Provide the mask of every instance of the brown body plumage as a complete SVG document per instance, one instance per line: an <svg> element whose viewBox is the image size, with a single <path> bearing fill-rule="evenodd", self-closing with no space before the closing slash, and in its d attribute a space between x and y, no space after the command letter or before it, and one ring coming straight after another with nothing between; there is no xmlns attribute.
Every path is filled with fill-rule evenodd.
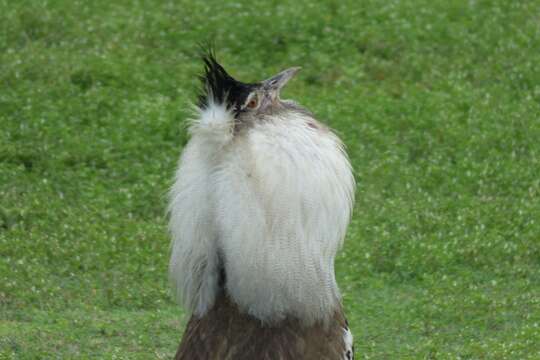
<svg viewBox="0 0 540 360"><path fill-rule="evenodd" d="M260 320L239 311L238 307L222 292L218 297L214 307L203 317L192 316L187 326L181 343L176 354L175 360L324 360L333 360L352 359L352 351L347 355L346 345L344 341L343 333L348 325L340 306L327 327L319 323L309 326L304 326L296 319L287 319L272 325L264 325Z"/></svg>

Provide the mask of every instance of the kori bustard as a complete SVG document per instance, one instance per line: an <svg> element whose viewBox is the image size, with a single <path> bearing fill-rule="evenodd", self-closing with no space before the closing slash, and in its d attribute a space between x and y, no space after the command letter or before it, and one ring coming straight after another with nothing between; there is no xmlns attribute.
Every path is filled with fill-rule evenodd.
<svg viewBox="0 0 540 360"><path fill-rule="evenodd" d="M189 130L190 138L181 155L174 185L170 193L170 230L173 238L170 265L170 278L177 297L191 316L176 355L177 360L272 359L312 359L316 360L353 359L352 336L343 312L334 272L334 258L344 239L353 206L355 185L349 161L341 142L333 132L314 118L311 112L293 101L280 99L280 91L300 68L291 68L261 82L244 83L231 78L210 51L203 56L204 72L201 77L203 85Z"/></svg>

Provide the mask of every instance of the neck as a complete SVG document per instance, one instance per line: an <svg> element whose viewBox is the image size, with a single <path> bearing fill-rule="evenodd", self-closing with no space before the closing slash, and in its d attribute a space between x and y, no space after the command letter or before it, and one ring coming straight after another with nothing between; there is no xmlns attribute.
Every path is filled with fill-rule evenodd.
<svg viewBox="0 0 540 360"><path fill-rule="evenodd" d="M218 290L219 267L223 268L226 276L225 291L241 310L266 323L274 323L293 316L306 324L327 321L339 306L340 295L334 274L334 258L343 240L351 212L354 184L349 164L338 139L329 131L308 126L314 120L305 114L297 113L290 122L268 121L254 125L243 137L236 137L212 153L206 139L208 132L195 133L183 155L178 178L172 193L171 216L171 227L174 237L171 275L185 304L198 315L203 315L212 305Z"/></svg>

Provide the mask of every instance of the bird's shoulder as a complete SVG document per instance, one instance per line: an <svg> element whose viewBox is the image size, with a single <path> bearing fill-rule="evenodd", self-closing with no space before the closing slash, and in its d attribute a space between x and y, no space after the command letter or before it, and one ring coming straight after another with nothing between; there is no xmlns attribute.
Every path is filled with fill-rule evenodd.
<svg viewBox="0 0 540 360"><path fill-rule="evenodd" d="M352 337L341 308L337 310L334 316L329 324L317 324L306 326L293 319L286 319L274 325L264 325L258 320L250 316L239 312L238 308L225 295L221 295L212 310L202 317L192 317L187 326L175 360L203 360L232 359L236 360L253 359L307 360L311 359L324 360L349 360L353 358L352 347Z"/></svg>

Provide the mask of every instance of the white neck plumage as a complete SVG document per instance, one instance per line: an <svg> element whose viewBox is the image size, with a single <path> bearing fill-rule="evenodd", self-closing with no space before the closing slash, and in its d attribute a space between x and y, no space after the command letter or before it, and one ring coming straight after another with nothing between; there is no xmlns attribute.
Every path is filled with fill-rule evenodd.
<svg viewBox="0 0 540 360"><path fill-rule="evenodd" d="M307 324L328 319L339 305L340 297L334 274L334 258L343 241L351 213L354 193L354 181L347 157L338 138L304 112L290 110L286 116L267 117L239 133L233 131L234 116L223 106L211 103L207 108L199 113L191 128L191 140L183 151L175 183L171 192L170 224L173 240L170 275L178 296L188 309L201 316L212 306L219 289L219 272L222 267L226 275L226 292L238 304L239 308L264 322L276 322L288 316L297 317Z"/></svg>

